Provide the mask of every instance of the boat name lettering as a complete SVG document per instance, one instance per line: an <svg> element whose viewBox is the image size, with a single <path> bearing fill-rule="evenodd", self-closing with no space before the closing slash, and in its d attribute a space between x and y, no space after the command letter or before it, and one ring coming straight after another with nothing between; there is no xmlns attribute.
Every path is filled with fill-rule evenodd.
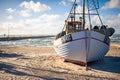
<svg viewBox="0 0 120 80"><path fill-rule="evenodd" d="M62 38L62 42L67 42L72 41L72 37L69 33L69 35L67 35Z"/></svg>

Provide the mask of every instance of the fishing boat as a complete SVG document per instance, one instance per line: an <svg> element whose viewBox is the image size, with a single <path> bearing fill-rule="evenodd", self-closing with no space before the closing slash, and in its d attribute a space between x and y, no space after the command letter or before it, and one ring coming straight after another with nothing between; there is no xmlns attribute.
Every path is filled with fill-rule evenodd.
<svg viewBox="0 0 120 80"><path fill-rule="evenodd" d="M75 0L68 16L67 20L65 20L65 24L61 32L56 35L56 39L54 41L54 47L56 52L66 60L70 60L75 62L79 62L85 65L86 65L90 62L99 60L103 59L106 54L109 50L110 42L110 36L112 36L115 31L114 28L110 28L106 25L104 25L102 20L99 14L99 10L98 12L99 6L99 1L97 0L83 0L79 2L82 2L82 9L84 10L80 11L82 12L76 11L78 4L79 3ZM100 23L99 25L93 24L92 23L92 17L97 16L98 18L99 19L95 21Z"/></svg>

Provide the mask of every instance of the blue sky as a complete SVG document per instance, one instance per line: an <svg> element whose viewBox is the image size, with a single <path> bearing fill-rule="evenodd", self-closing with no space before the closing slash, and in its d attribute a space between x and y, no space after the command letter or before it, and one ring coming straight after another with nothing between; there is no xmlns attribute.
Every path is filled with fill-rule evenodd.
<svg viewBox="0 0 120 80"><path fill-rule="evenodd" d="M9 33L12 35L19 35L30 34L34 35L36 34L40 35L49 34L55 34L61 31L62 28L64 24L65 19L67 18L67 14L68 14L71 8L73 0L0 0L0 35L7 34L8 34L8 27L9 29ZM100 7L99 11L104 23L110 27L114 27L116 31L116 34L120 33L120 0L99 0ZM98 19L97 18L96 16L92 18L93 23L96 25L99 23L95 21ZM81 9L81 5L78 5L78 10ZM77 0L78 2L81 2L81 0ZM77 3L79 4L81 3Z"/></svg>

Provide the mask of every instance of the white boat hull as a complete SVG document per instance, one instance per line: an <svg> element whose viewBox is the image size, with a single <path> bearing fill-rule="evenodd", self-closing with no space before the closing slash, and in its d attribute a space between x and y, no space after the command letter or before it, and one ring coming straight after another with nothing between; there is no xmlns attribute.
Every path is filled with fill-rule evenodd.
<svg viewBox="0 0 120 80"><path fill-rule="evenodd" d="M89 62L98 60L103 59L107 52L108 52L109 48L109 44L110 40L109 37L107 37L104 35L98 32L91 30L86 30L82 31L66 35L54 41L55 50L59 55L68 59L75 60L86 63ZM66 36L68 37L65 37Z"/></svg>

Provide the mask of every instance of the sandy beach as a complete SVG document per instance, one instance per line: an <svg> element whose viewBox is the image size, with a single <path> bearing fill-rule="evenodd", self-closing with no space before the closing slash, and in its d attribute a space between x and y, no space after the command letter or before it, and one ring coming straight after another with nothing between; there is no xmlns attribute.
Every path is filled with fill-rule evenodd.
<svg viewBox="0 0 120 80"><path fill-rule="evenodd" d="M56 53L53 48L54 47L27 47L23 46L13 47L8 47L0 46L0 80L120 80L120 45L114 44L112 44L109 51L103 60L97 61L89 64L88 66L88 70L86 72L85 67L75 64L68 62L64 62L64 59L58 55Z"/></svg>

